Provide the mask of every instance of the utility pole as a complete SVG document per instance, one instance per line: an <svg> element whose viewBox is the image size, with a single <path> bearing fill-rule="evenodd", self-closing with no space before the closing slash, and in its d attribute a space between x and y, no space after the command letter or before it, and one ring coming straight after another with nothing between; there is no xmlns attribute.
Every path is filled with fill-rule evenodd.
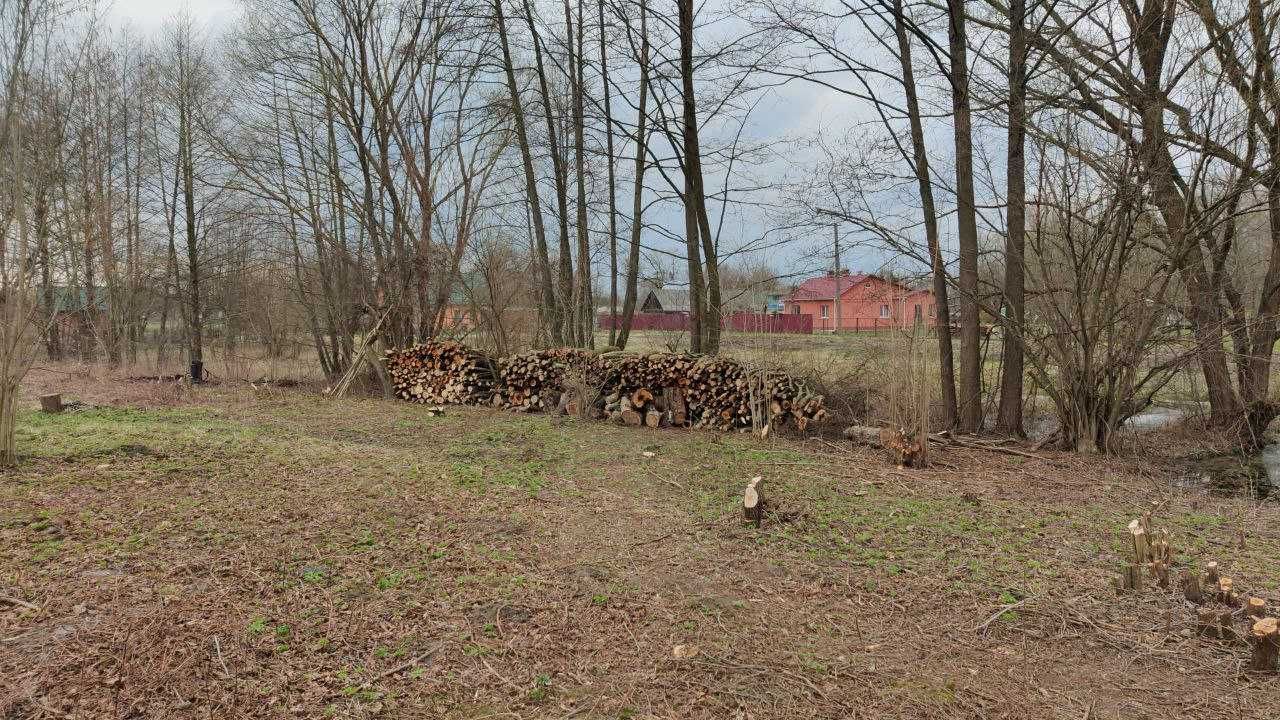
<svg viewBox="0 0 1280 720"><path fill-rule="evenodd" d="M841 293L842 275L840 259L840 251L838 229L838 224L833 224L834 253L835 267L835 286L834 309L835 320L834 333L838 333L841 328Z"/></svg>

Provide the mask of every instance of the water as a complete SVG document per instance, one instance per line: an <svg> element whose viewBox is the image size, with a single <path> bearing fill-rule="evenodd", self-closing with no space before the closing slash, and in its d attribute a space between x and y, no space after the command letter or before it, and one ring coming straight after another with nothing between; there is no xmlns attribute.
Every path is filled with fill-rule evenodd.
<svg viewBox="0 0 1280 720"><path fill-rule="evenodd" d="M1213 456L1194 461L1187 473L1175 481L1176 485L1185 489L1197 489L1224 494L1245 494L1260 499L1265 498L1280 487L1280 443L1270 443L1258 453L1250 456ZM1123 427L1139 432L1148 432L1170 426L1204 410L1204 403L1190 403L1182 406L1153 406L1129 419ZM1026 424L1029 437L1035 439L1046 437L1057 429L1058 423L1051 414L1028 419Z"/></svg>
<svg viewBox="0 0 1280 720"><path fill-rule="evenodd" d="M1273 443L1264 447L1258 456L1258 460L1266 470L1268 476L1273 486L1280 486L1280 443Z"/></svg>

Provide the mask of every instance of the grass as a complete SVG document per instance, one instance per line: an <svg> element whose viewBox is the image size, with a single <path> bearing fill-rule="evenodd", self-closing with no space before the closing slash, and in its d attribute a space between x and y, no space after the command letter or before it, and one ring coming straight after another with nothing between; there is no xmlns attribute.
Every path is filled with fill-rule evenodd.
<svg viewBox="0 0 1280 720"><path fill-rule="evenodd" d="M0 717L53 717L46 706L102 717L134 705L157 717L182 716L196 706L210 716L460 718L494 715L517 717L833 717L1049 716L1065 707L1095 715L1138 714L1217 717L1280 701L1276 684L1235 679L1241 651L1186 638L1189 616L1175 592L1116 599L1109 580L1124 549L1123 526L1152 499L1168 501L1159 519L1173 532L1179 566L1222 560L1242 587L1275 594L1280 514L1274 505L1176 492L1158 460L1088 459L1053 454L1034 460L959 450L938 454L945 467L896 472L878 454L794 439L651 430L457 407L433 419L411 404L364 400L324 401L301 392L266 401L212 386L173 406L110 406L53 416L23 412L18 443L25 465L0 481L0 594L38 607L0 603L0 672L15 690L0 696ZM740 520L741 486L753 475L764 475L769 512L760 531ZM1176 701L1191 692L1204 701L1187 715ZM672 657L675 644L699 647L693 658ZM1243 516L1248 543L1233 546ZM1024 673L1047 692L1025 692Z"/></svg>

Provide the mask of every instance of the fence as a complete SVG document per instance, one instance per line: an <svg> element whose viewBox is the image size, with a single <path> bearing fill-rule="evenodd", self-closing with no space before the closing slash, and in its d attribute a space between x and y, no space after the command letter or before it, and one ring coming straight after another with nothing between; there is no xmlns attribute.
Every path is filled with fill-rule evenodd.
<svg viewBox="0 0 1280 720"><path fill-rule="evenodd" d="M840 333L865 332L872 332L895 329L910 329L915 323L905 322L901 318L856 317L841 317ZM817 318L812 324L817 332L832 332L835 328L835 318ZM933 323L929 321L928 326L932 327Z"/></svg>
<svg viewBox="0 0 1280 720"><path fill-rule="evenodd" d="M743 332L808 334L813 333L813 319L811 315L794 315L735 312L721 318L721 329ZM689 315L685 312L673 312L671 313L637 313L633 315L632 329L636 331L687 331L689 327ZM598 317L598 328L608 330L613 323L609 313L601 313ZM620 326L621 315L617 319Z"/></svg>

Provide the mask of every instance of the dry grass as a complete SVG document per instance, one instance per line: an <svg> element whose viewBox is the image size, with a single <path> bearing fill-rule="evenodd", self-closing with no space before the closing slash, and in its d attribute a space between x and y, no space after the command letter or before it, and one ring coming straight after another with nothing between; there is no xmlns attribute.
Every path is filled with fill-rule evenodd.
<svg viewBox="0 0 1280 720"><path fill-rule="evenodd" d="M163 718L294 717L408 718L996 718L1273 717L1280 700L1280 679L1241 675L1244 649L1188 636L1190 613L1174 592L1117 598L1110 584L1128 517L1154 499L1165 499L1179 566L1222 560L1241 586L1280 602L1280 508L1177 490L1172 467L1159 460L1099 460L1049 452L1037 460L966 450L936 451L930 471L895 471L875 453L813 440L629 429L603 424L455 407L436 419L414 404L368 400L325 401L303 390L259 394L232 383L167 394L162 386L45 374L30 389L58 387L101 407L50 417L24 413L18 442L27 464L0 481L0 690L0 718ZM740 520L740 487L755 474L765 475L771 508L760 531ZM698 647L693 657L673 657L676 645Z"/></svg>

